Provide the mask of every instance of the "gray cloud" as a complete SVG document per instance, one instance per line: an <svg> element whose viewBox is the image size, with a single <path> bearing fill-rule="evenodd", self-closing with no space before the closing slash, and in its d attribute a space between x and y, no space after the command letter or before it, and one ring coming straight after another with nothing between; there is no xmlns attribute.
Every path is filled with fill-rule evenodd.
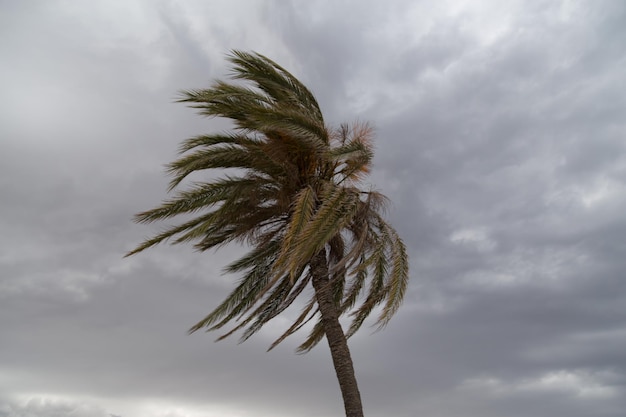
<svg viewBox="0 0 626 417"><path fill-rule="evenodd" d="M158 228L132 225L131 214L157 204L166 194L162 166L174 157L178 142L192 134L228 128L224 121L202 119L173 102L179 89L203 86L226 73L224 54L231 48L259 50L293 71L315 91L331 124L357 119L373 121L377 130L377 153L371 182L393 200L388 215L405 239L412 258L412 284L403 309L385 331L372 334L366 328L350 341L368 415L617 417L623 414L626 383L624 254L626 161L623 84L625 6L619 1L401 2L386 7L374 2L239 2L150 2L122 3L38 2L2 4L0 50L6 64L0 68L3 96L0 117L0 374L0 416L156 416L165 417L294 415L317 416L341 413L341 402L326 348L322 345L309 355L293 355L297 337L269 353L264 351L288 320L278 321L242 346L234 340L213 344L216 334L185 336L185 331L222 298L236 277L220 276L221 268L242 249L234 247L200 256L187 247L163 247L130 259L120 259L124 252Z"/></svg>

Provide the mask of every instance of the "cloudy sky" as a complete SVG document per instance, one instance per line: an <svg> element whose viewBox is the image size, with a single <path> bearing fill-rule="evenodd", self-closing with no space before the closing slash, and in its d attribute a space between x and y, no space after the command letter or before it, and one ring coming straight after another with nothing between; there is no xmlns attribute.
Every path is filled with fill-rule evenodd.
<svg viewBox="0 0 626 417"><path fill-rule="evenodd" d="M133 213L153 207L167 196L163 165L172 160L179 142L189 136L224 129L224 121L202 119L184 105L172 103L180 89L204 87L229 73L224 57L229 49L255 50L286 66L315 92L329 123L366 119L376 125L376 158L371 183L393 200L388 216L406 241L411 259L411 286L402 309L384 332L365 328L350 341L367 416L412 417L622 417L626 406L626 35L626 2L619 0L482 0L330 1L0 0L0 417L325 417L341 415L343 408L327 348L323 343L307 356L294 354L300 334L267 354L265 350L294 312L274 322L242 346L234 339L214 344L214 334L186 336L186 329L211 310L232 286L236 277L219 275L222 267L242 250L234 246L217 253L198 254L188 247L161 247L124 260L121 256L157 229L131 223Z"/></svg>

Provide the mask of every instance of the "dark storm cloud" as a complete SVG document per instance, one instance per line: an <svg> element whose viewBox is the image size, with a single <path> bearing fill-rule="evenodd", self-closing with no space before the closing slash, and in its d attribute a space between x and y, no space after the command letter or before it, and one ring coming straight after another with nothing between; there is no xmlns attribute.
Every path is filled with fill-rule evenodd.
<svg viewBox="0 0 626 417"><path fill-rule="evenodd" d="M385 331L371 335L367 328L351 341L367 414L403 416L621 416L626 382L624 256L626 166L623 73L626 6L617 1L471 3L423 2L390 6L371 2L273 2L266 5L178 2L83 5L79 2L3 4L1 48L9 64L1 69L3 92L0 164L0 226L4 232L0 242L0 416L119 415L186 417L225 415L334 415L342 409L325 345L304 356L292 355L299 336L269 354L264 351L288 320L278 321L242 346L232 340L213 345L214 335L185 336L185 330L215 306L236 278L219 276L222 267L240 251L236 248L200 256L188 248L162 248L122 261L122 253L159 228L131 225L131 214L157 204L166 194L162 165L173 158L177 143L190 135L227 128L224 122L201 119L184 106L172 104L178 90L205 86L227 72L223 54L232 48L256 49L290 69L316 92L329 123L369 119L376 125L376 163L371 182L393 200L388 214L407 243L412 259L412 284L403 309Z"/></svg>
<svg viewBox="0 0 626 417"><path fill-rule="evenodd" d="M437 27L396 58L395 71L385 71L382 79L362 86L376 97L366 118L376 120L380 113L386 116L378 125L378 171L373 175L391 190L394 218L413 250L413 272L418 281L413 287L413 300L443 313L405 320L401 328L411 335L396 344L418 355L413 363L405 364L392 375L405 374L403 393L428 391L428 385L445 392L476 375L500 376L505 380L540 381L548 375L562 375L552 383L564 385L578 373L613 372L620 377L596 382L613 394L613 401L623 393L624 356L620 349L624 318L623 247L624 126L616 112L625 109L624 99L614 87L625 82L616 62L625 55L614 47L615 31L607 41L596 29L624 14L624 8L612 2L593 8L586 2L566 21L555 20L558 6L533 21L530 15L520 15L512 30L488 46L459 31L461 19ZM351 62L336 74L340 80L350 75L359 78L359 55L382 55L378 68L390 65L382 48L363 52L329 30L338 19L319 22L321 37L309 32L316 50L330 44L329 68L345 51ZM567 397L567 391L559 401L541 400L535 411L523 407L519 415L587 415L590 410L609 415L620 408L606 398L585 400ZM509 392L502 405L519 404L515 396L533 397L533 389ZM590 352L569 340L586 340L588 347L595 338L606 347ZM555 343L552 356L539 361L535 348ZM503 409L485 406L476 410L477 415L501 415ZM439 413L468 413L463 405ZM395 114L388 107L406 102ZM425 375L426 387L420 386L418 375ZM394 140L395 147L385 146L385 140ZM607 42L613 53L602 53ZM575 383L594 384L580 377ZM418 396L416 408L428 395ZM428 358L428 363L419 364L419 357ZM572 368L572 374L557 373Z"/></svg>

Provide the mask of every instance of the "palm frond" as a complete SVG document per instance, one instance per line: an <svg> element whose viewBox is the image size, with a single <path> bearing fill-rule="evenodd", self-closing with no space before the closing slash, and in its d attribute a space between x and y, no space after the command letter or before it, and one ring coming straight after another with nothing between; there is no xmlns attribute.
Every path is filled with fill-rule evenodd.
<svg viewBox="0 0 626 417"><path fill-rule="evenodd" d="M305 187L294 197L294 204L291 216L285 236L282 242L280 255L274 264L274 269L280 273L289 271L292 278L295 272L294 265L287 265L287 262L294 259L293 252L294 242L300 234L302 230L309 222L313 215L316 203L316 196L314 190L310 187Z"/></svg>
<svg viewBox="0 0 626 417"><path fill-rule="evenodd" d="M358 207L359 196L354 190L343 188L345 187L329 187L325 194L320 197L321 204L306 226L302 230L294 241L292 263L290 270L298 263L307 262L328 243L335 234L351 221Z"/></svg>
<svg viewBox="0 0 626 417"><path fill-rule="evenodd" d="M197 147L201 147L208 148L216 145L227 144L233 144L245 146L248 145L259 145L264 142L250 137L246 135L227 133L222 134L206 135L200 135L189 138L183 141L179 146L178 150L181 155Z"/></svg>
<svg viewBox="0 0 626 417"><path fill-rule="evenodd" d="M202 328L207 328L210 330L215 330L222 327L233 319L247 312L255 304L253 303L257 298L258 290L270 279L271 261L278 248L278 244L274 243L264 248L258 248L240 260L239 264L249 264L250 271L244 275L239 284L217 308L189 329L190 334Z"/></svg>
<svg viewBox="0 0 626 417"><path fill-rule="evenodd" d="M406 252L406 248L403 242L394 230L389 227L389 233L392 239L390 243L391 259L392 267L385 288L385 293L386 303L382 312L377 321L379 329L387 325L402 303L408 283L409 276L408 274L409 270L408 257Z"/></svg>
<svg viewBox="0 0 626 417"><path fill-rule="evenodd" d="M270 59L258 53L248 53L243 51L233 50L228 60L234 64L233 71L234 79L244 79L253 82L263 91L277 102L281 103L284 102L302 107L305 112L311 114L319 120L323 125L323 117L317 101L311 91L296 78L285 69Z"/></svg>
<svg viewBox="0 0 626 417"><path fill-rule="evenodd" d="M124 258L138 253L146 249L168 240L172 237L178 234L196 226L210 219L213 215L213 213L208 213L177 226L171 227L151 238L147 239L141 244L134 249L125 254Z"/></svg>
<svg viewBox="0 0 626 417"><path fill-rule="evenodd" d="M255 172L269 174L270 177L282 171L282 167L274 163L258 149L232 144L218 146L214 146L207 149L200 149L185 155L167 166L167 171L173 178L170 183L169 190L173 189L183 181L186 177L195 172L213 169L219 169L238 168Z"/></svg>
<svg viewBox="0 0 626 417"><path fill-rule="evenodd" d="M299 353L304 353L308 352L313 348L321 341L325 334L321 319L315 323L313 328L304 342L297 347L296 351Z"/></svg>
<svg viewBox="0 0 626 417"><path fill-rule="evenodd" d="M312 310L316 303L314 296L309 302L302 310L300 315L296 319L290 327L278 338L271 344L267 351L270 351L283 341L288 337L298 331L308 320L305 320L310 311Z"/></svg>

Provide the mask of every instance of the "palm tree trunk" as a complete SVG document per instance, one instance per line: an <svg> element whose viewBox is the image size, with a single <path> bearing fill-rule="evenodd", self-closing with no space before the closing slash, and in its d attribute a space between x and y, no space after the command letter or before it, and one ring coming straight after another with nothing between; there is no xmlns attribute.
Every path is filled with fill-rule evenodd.
<svg viewBox="0 0 626 417"><path fill-rule="evenodd" d="M346 338L340 323L338 311L333 299L332 287L328 285L330 280L325 250L321 250L312 260L311 265L312 283L321 315L321 320L329 346L335 370L343 398L346 417L363 417L363 413L360 393L358 388L352 361Z"/></svg>

